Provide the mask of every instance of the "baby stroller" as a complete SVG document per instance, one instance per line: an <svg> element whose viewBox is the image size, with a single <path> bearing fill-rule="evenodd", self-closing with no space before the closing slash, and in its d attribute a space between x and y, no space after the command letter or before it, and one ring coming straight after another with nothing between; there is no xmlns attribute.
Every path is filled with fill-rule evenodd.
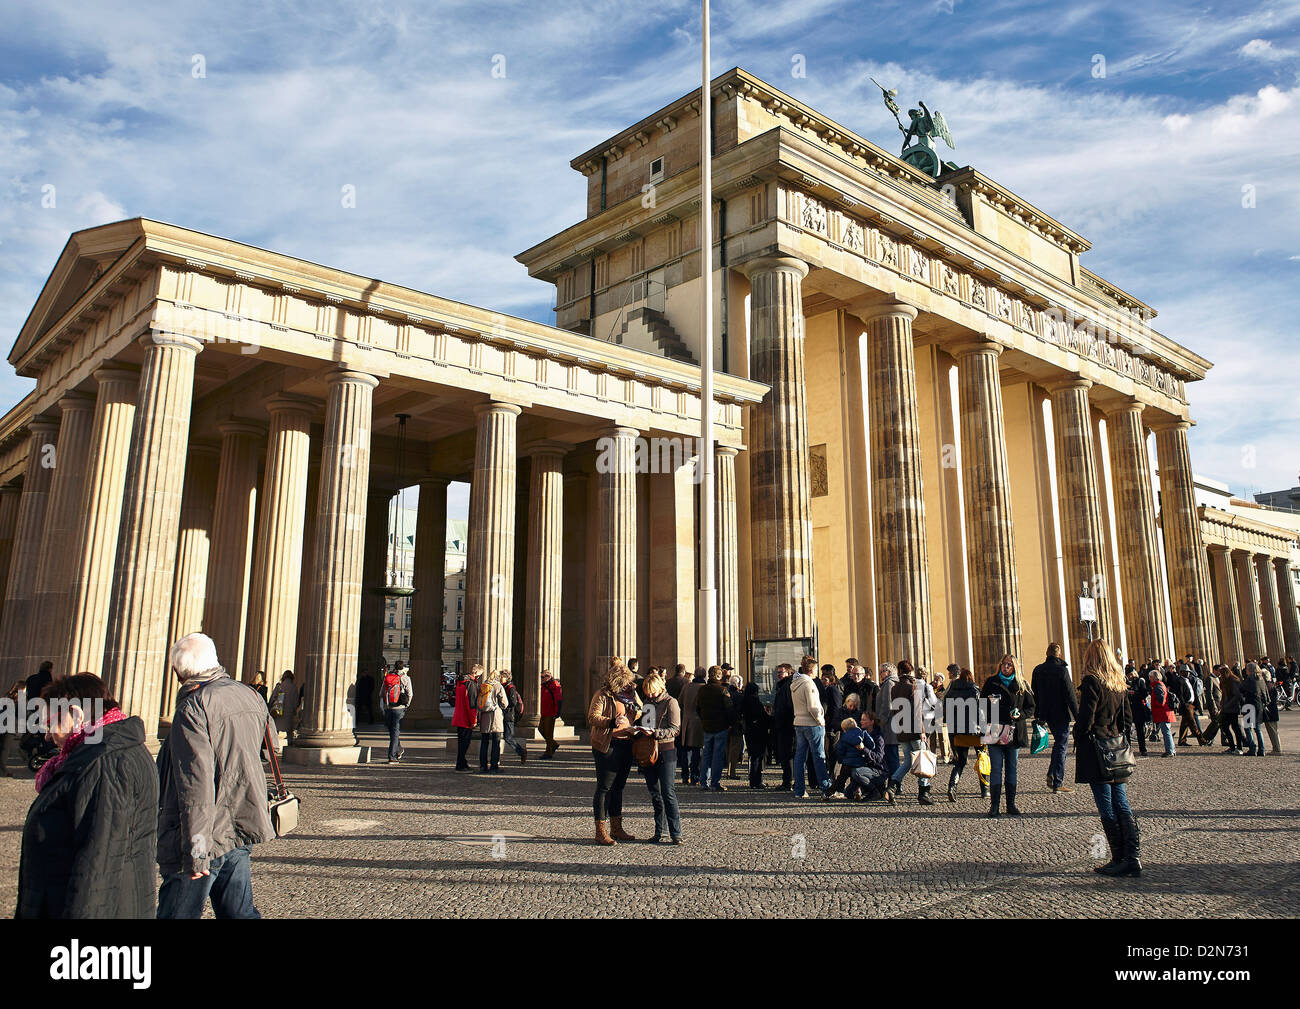
<svg viewBox="0 0 1300 1009"><path fill-rule="evenodd" d="M59 752L59 748L47 739L45 735L40 733L24 733L20 741L20 748L26 757L26 762L29 769L35 773L50 759Z"/></svg>

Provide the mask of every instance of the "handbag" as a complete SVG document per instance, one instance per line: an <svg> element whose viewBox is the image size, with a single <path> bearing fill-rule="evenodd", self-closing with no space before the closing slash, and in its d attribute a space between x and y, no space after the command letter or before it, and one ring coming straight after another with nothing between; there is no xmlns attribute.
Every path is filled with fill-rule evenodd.
<svg viewBox="0 0 1300 1009"><path fill-rule="evenodd" d="M991 759L989 754L986 749L981 749L978 754L976 765L978 774L987 778L991 773Z"/></svg>
<svg viewBox="0 0 1300 1009"><path fill-rule="evenodd" d="M1034 723L1033 729L1030 754L1036 755L1046 751L1050 745L1050 736L1047 727L1040 723Z"/></svg>
<svg viewBox="0 0 1300 1009"><path fill-rule="evenodd" d="M639 766L644 768L653 766L657 761L659 757L658 739L652 734L638 734L634 739L632 745L632 753Z"/></svg>
<svg viewBox="0 0 1300 1009"><path fill-rule="evenodd" d="M985 730L980 740L982 745L1008 745L1012 742L1014 731L1014 725L999 725L992 722Z"/></svg>
<svg viewBox="0 0 1300 1009"><path fill-rule="evenodd" d="M268 789L268 800L270 817L276 838L282 837L294 830L297 826L300 800L287 789L282 778L273 739L268 725L265 731L266 747L275 782L275 789Z"/></svg>
<svg viewBox="0 0 1300 1009"><path fill-rule="evenodd" d="M929 778L934 777L937 771L937 759L934 752L925 747L919 750L914 751L909 772L923 778Z"/></svg>
<svg viewBox="0 0 1300 1009"><path fill-rule="evenodd" d="M1104 782L1120 782L1126 780L1135 771L1136 763L1127 736L1123 734L1112 736L1092 735L1092 742L1098 761L1099 775Z"/></svg>

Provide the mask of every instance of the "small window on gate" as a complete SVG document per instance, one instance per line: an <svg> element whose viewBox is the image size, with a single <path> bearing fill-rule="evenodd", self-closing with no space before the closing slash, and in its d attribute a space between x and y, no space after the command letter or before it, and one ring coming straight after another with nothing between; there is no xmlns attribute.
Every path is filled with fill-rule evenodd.
<svg viewBox="0 0 1300 1009"><path fill-rule="evenodd" d="M664 172L664 159L662 156L653 160L650 165L650 182L654 183L662 180Z"/></svg>

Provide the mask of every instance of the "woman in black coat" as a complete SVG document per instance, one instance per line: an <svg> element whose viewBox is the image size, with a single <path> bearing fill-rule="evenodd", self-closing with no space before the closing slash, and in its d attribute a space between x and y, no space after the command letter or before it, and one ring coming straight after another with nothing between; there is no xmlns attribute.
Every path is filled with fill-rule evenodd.
<svg viewBox="0 0 1300 1009"><path fill-rule="evenodd" d="M156 909L158 784L154 762L146 749L144 723L137 717L125 717L97 675L82 673L55 681L41 693L48 706L48 738L60 747L60 753L44 765L36 778L37 797L30 808L23 828L16 918L154 918Z"/></svg>
<svg viewBox="0 0 1300 1009"><path fill-rule="evenodd" d="M739 713L744 736L745 748L749 756L749 788L754 789L762 789L763 755L768 745L768 723L770 718L760 697L758 683L750 682L745 686L739 707Z"/></svg>
<svg viewBox="0 0 1300 1009"><path fill-rule="evenodd" d="M1076 751L1076 782L1091 787L1111 853L1111 861L1094 871L1113 876L1137 876L1141 874L1139 828L1126 796L1127 773L1121 777L1111 777L1103 773L1094 742L1097 737L1126 737L1132 723L1130 703L1123 672L1105 640L1097 639L1089 645L1084 658L1078 719L1075 725Z"/></svg>
<svg viewBox="0 0 1300 1009"><path fill-rule="evenodd" d="M1005 767L1005 783L1008 815L1018 816L1022 813L1016 806L1018 750L1029 746L1029 726L1035 711L1035 699L1032 691L1021 675L1015 655L1006 654L1000 662L998 671L986 680L981 690L981 697L998 703L995 716L990 705L989 718L991 723L1011 727L1011 739L1005 744L989 743L991 805L988 817L1000 816L1000 803Z"/></svg>
<svg viewBox="0 0 1300 1009"><path fill-rule="evenodd" d="M966 767L970 750L973 746L977 752L981 748L979 718L979 692L970 669L961 669L945 691L943 703L944 716L954 755L954 761L948 785L948 797L950 802L955 802L958 783ZM981 797L989 798L988 783L982 775L980 781Z"/></svg>

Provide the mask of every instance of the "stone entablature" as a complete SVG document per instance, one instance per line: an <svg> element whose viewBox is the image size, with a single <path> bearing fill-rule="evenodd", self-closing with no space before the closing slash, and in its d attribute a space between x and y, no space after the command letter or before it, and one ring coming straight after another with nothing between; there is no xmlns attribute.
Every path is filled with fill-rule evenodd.
<svg viewBox="0 0 1300 1009"><path fill-rule="evenodd" d="M378 376L423 380L526 405L551 407L632 427L688 435L699 433L699 370L630 349L596 343L574 334L155 222L136 221L142 238L60 319L41 332L29 321L9 358L19 372L39 379L29 410L47 410L63 392L83 382L99 362L116 356L148 329L191 336L234 353L285 355L331 363L340 361ZM765 386L720 374L715 387L719 442L741 445L741 405L761 399Z"/></svg>
<svg viewBox="0 0 1300 1009"><path fill-rule="evenodd" d="M1261 522L1206 505L1200 505L1198 509L1202 534L1206 547L1225 547L1232 551L1246 551L1253 555L1265 555L1290 562L1298 537L1291 530Z"/></svg>

